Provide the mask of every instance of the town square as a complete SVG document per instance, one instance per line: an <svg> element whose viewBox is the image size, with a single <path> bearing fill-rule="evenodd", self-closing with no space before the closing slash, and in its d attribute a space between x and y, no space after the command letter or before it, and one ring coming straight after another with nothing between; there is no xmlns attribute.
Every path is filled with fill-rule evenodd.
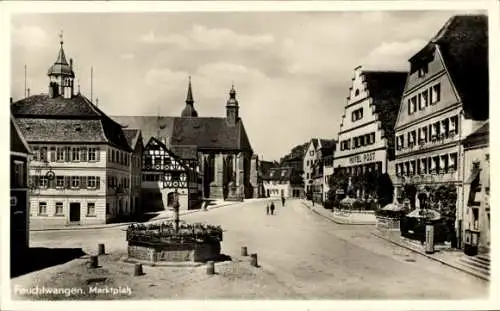
<svg viewBox="0 0 500 311"><path fill-rule="evenodd" d="M361 11L241 11L237 11L24 13L10 15L11 58L10 89L10 292L12 301L160 300L491 300L491 274L490 157L489 133L491 16L486 5L464 9Z"/></svg>

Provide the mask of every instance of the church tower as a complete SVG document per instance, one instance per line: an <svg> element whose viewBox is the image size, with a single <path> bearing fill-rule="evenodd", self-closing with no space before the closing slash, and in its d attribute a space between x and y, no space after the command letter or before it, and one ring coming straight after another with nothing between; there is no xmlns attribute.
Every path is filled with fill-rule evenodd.
<svg viewBox="0 0 500 311"><path fill-rule="evenodd" d="M230 125L235 125L239 119L238 110L239 112L239 107L238 102L236 98L236 92L233 84L232 87L229 93L230 96L227 102L226 107L226 114L227 120Z"/></svg>
<svg viewBox="0 0 500 311"><path fill-rule="evenodd" d="M61 32L60 39L60 48L59 53L57 59L53 65L48 69L48 76L50 80L49 87L49 97L54 98L60 96L62 96L67 99L71 99L73 95L74 85L74 81L75 75L73 71L73 62L71 58L68 65L63 47L63 38Z"/></svg>
<svg viewBox="0 0 500 311"><path fill-rule="evenodd" d="M196 117L198 116L197 112L194 108L194 102L192 93L191 78L192 77L189 77L189 81L187 94L186 101L185 100L186 105L181 114L181 117Z"/></svg>

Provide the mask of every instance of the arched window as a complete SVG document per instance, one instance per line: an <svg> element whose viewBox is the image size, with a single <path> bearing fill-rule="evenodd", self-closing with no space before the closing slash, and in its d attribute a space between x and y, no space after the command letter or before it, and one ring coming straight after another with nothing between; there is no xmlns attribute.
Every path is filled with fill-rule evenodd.
<svg viewBox="0 0 500 311"><path fill-rule="evenodd" d="M360 92L359 89L356 89L355 92L355 96L358 96Z"/></svg>

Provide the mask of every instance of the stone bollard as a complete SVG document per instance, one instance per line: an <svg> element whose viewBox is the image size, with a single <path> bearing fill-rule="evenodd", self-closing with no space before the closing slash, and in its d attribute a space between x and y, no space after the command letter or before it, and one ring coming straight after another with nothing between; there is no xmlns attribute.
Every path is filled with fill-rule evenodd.
<svg viewBox="0 0 500 311"><path fill-rule="evenodd" d="M136 263L134 267L134 276L139 276L143 275L143 268L142 264Z"/></svg>
<svg viewBox="0 0 500 311"><path fill-rule="evenodd" d="M212 275L216 273L215 272L214 261L208 261L207 263L207 267L206 272L208 275Z"/></svg>
<svg viewBox="0 0 500 311"><path fill-rule="evenodd" d="M105 245L103 244L98 244L98 255L104 255L105 253Z"/></svg>
<svg viewBox="0 0 500 311"><path fill-rule="evenodd" d="M250 255L251 257L250 265L254 267L258 267L257 255L258 254L254 253Z"/></svg>
<svg viewBox="0 0 500 311"><path fill-rule="evenodd" d="M90 256L90 267L93 268L97 268L98 266L98 257L96 256Z"/></svg>
<svg viewBox="0 0 500 311"><path fill-rule="evenodd" d="M241 249L241 256L248 256L247 246L246 248L246 246L242 246Z"/></svg>

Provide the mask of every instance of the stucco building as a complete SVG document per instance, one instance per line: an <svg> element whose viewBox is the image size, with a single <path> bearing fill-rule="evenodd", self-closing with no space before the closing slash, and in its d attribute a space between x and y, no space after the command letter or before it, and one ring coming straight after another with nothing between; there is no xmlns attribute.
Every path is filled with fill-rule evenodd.
<svg viewBox="0 0 500 311"><path fill-rule="evenodd" d="M370 171L387 172L388 162L394 159L394 127L403 92L407 74L406 72L375 71L364 70L360 66L354 69L354 75L347 99L338 136L336 149L333 161L335 170L342 169L346 171L355 196L359 198L364 198L366 193L365 189L352 184L354 179L361 178L365 172Z"/></svg>
<svg viewBox="0 0 500 311"><path fill-rule="evenodd" d="M475 231L479 233L479 246L481 251L489 251L491 239L490 229L491 225L490 212L490 204L489 200L490 194L490 162L489 139L489 122L485 122L480 128L463 140L464 152L464 186L463 197L457 199L463 201L464 213L462 217L464 224L461 235L465 235L465 230Z"/></svg>
<svg viewBox="0 0 500 311"><path fill-rule="evenodd" d="M328 177L333 174L333 160L336 143L336 140L318 139L318 142L316 151L317 161L313 164L312 169L312 176L313 184L312 191L313 195L312 199L317 203L322 203L326 201L327 197L327 193L329 189Z"/></svg>
<svg viewBox="0 0 500 311"><path fill-rule="evenodd" d="M453 16L424 47L410 59L410 72L408 76L395 128L396 134L396 162L395 197L402 197L405 184L415 185L417 189L417 197L421 194L428 197L428 190L440 185L453 184L457 190L456 222L455 227L459 243L464 226L463 221L464 212L462 202L459 198L463 197L464 165L464 153L462 141L487 120L489 115L488 62L488 48L487 17L482 15Z"/></svg>
<svg viewBox="0 0 500 311"><path fill-rule="evenodd" d="M33 95L15 102L11 104L11 111L33 154L29 169L30 191L30 211L32 223L39 222L44 225L90 224L105 223L117 218L128 217L136 204L131 195L131 158L134 153L120 125L111 119L78 91L73 90L75 77L72 58L68 64L65 54L62 39L57 60L48 70L49 84L48 94Z"/></svg>
<svg viewBox="0 0 500 311"><path fill-rule="evenodd" d="M285 197L286 198L299 198L303 196L303 190L302 185L299 180L297 175L294 175L294 169L290 167L281 167L277 168L273 168L269 169L268 174L263 177L263 185L266 193L266 197L277 198Z"/></svg>
<svg viewBox="0 0 500 311"><path fill-rule="evenodd" d="M201 197L208 199L242 200L246 198L250 198L258 195L258 159L252 158L253 152L241 118L239 114L239 106L234 85L230 91L226 106L226 117L200 117L195 109L191 81L189 81L185 105L179 117L159 116L118 116L112 117L123 126L141 129L144 141L148 141L153 137L164 144L166 148L181 160L188 160L199 167L199 176L201 180Z"/></svg>

